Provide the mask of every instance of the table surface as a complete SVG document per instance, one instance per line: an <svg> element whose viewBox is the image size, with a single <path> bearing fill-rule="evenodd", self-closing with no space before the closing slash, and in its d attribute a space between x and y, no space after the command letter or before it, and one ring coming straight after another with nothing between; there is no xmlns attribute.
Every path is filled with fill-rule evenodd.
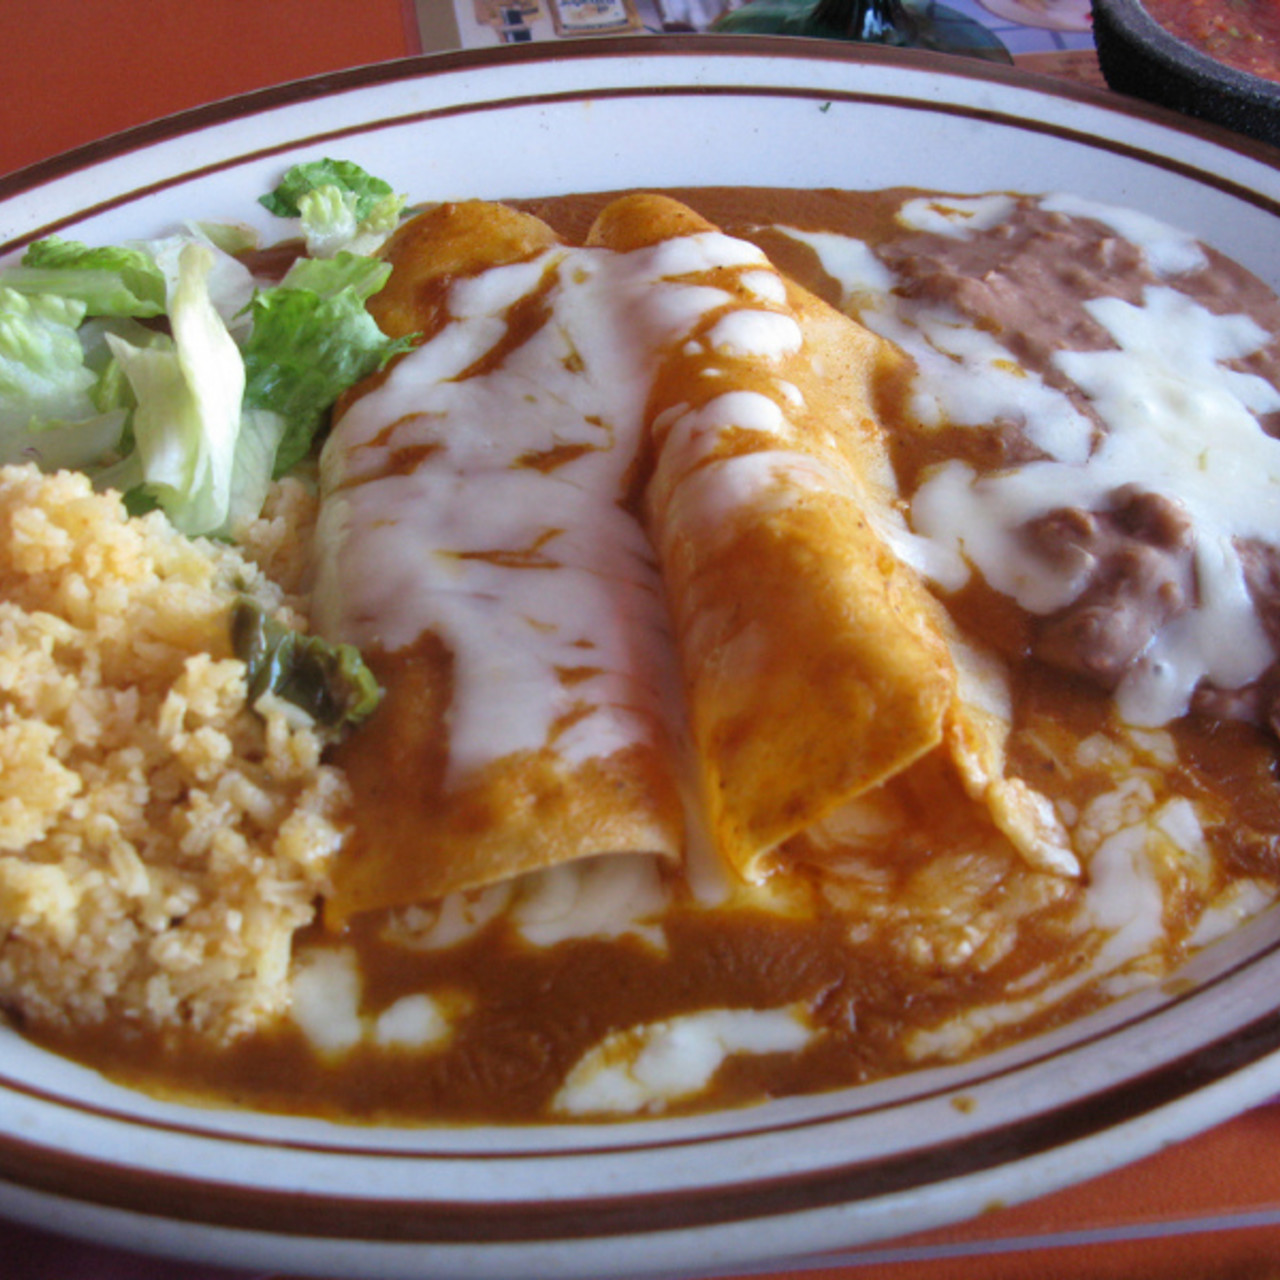
<svg viewBox="0 0 1280 1280"><path fill-rule="evenodd" d="M0 175L157 116L287 80L416 54L452 29L444 0L226 0L204 5L178 0L44 0L39 9L14 3L0 5L0 47L5 48L5 115L0 134ZM878 1245L775 1280L943 1280L1083 1279L1280 1280L1280 1110L1280 1105L1256 1109L1209 1132L1112 1173L1028 1204L994 1211L971 1223ZM65 1240L39 1230L0 1223L0 1276L5 1280L42 1280L74 1276L82 1280L224 1280L239 1274L208 1267L187 1267ZM1033 70L1102 85L1091 52L1037 52L1017 60ZM234 49L234 58L208 57L208 49Z"/></svg>

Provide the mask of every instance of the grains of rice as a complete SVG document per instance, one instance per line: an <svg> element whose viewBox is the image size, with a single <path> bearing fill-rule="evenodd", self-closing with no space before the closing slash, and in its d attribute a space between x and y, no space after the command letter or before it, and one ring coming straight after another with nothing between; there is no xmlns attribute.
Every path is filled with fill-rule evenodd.
<svg viewBox="0 0 1280 1280"><path fill-rule="evenodd" d="M305 491L281 490L263 519L242 532L247 551L181 536L160 513L130 519L115 494L97 494L79 474L42 475L32 467L0 467L0 1007L22 1018L71 1026L121 1018L160 1028L185 1025L222 1040L257 1025L285 1006L292 934L311 919L341 834L342 778L321 761L322 739L313 727L264 698L255 709L247 706L244 665L230 652L229 609L245 591L289 622L300 623L293 596L304 589L303 536L284 537L286 521L307 518ZM281 573L284 591L258 565Z"/></svg>
<svg viewBox="0 0 1280 1280"><path fill-rule="evenodd" d="M271 486L261 513L256 519L235 529L235 540L242 553L259 567L269 579L280 587L295 608L304 611L311 584L310 530L314 528L318 513L319 499L316 489L293 477L286 477Z"/></svg>

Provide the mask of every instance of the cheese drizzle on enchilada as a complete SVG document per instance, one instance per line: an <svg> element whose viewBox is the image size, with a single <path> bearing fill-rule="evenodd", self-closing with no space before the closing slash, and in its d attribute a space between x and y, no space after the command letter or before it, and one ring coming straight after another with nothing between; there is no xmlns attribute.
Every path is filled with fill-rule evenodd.
<svg viewBox="0 0 1280 1280"><path fill-rule="evenodd" d="M422 901L568 860L610 852L682 854L692 830L747 879L759 879L785 841L938 748L953 755L967 786L1032 860L1071 873L1077 866L1045 801L1004 777L1000 718L970 710L961 695L946 616L890 544L905 528L872 399L875 385L901 367L895 350L779 275L762 254L666 197L629 196L603 210L581 249L561 244L546 225L497 205L440 206L407 226L386 250L397 271L373 311L393 333L421 328L426 340L341 412L323 456L318 597L322 630L361 647L388 687L391 711L345 759L356 793L357 829L335 868L334 916ZM681 788L675 765L687 726L698 786ZM672 813L683 790L688 821ZM684 701L668 672L683 671Z"/></svg>

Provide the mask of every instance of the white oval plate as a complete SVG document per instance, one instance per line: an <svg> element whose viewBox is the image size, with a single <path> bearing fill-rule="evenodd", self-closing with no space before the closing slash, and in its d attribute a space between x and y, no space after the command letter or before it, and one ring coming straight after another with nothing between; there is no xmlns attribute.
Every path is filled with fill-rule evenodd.
<svg viewBox="0 0 1280 1280"><path fill-rule="evenodd" d="M944 1223L1087 1177L1211 1125L1280 1090L1280 917L1271 912L1198 957L1176 981L1034 1040L961 1066L732 1113L615 1126L385 1130L171 1105L123 1090L0 1029L0 1214L99 1240L219 1263L366 1277L594 1277L757 1270ZM522 196L626 187L719 184L862 188L912 184L958 191L1063 190L1156 213L1219 245L1280 289L1280 174L1272 152L1118 99L983 64L800 41L694 37L569 44L409 60L281 87L158 122L0 180L0 254L53 231L100 242L155 233L187 217L244 217L289 163L326 154L354 159L415 199Z"/></svg>

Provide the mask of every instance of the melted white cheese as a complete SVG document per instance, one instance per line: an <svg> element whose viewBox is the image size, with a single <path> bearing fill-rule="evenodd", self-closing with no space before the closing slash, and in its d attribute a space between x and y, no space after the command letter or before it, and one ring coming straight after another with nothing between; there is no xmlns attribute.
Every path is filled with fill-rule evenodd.
<svg viewBox="0 0 1280 1280"><path fill-rule="evenodd" d="M1004 419L1021 423L1029 440L1048 455L1067 463L1082 464L1088 459L1095 431L1091 423L1062 392L1045 384L1039 375L1021 367L995 337L948 311L922 310L912 316L911 333L895 327L895 332L923 369L912 405L924 425L984 427Z"/></svg>
<svg viewBox="0 0 1280 1280"><path fill-rule="evenodd" d="M820 260L824 271L841 286L843 307L866 298L876 301L890 292L894 284L893 274L863 241L834 232L811 232L789 227L778 227L779 231L791 238L810 247Z"/></svg>
<svg viewBox="0 0 1280 1280"><path fill-rule="evenodd" d="M1189 946L1193 948L1204 947L1237 929L1247 920L1257 915L1274 902L1274 889L1253 879L1233 882L1214 899L1199 920L1189 940Z"/></svg>
<svg viewBox="0 0 1280 1280"><path fill-rule="evenodd" d="M1165 903L1177 893L1165 887L1166 876L1173 887L1204 858L1205 842L1199 819L1191 803L1178 798L1158 806L1151 786L1115 742L1106 741L1122 781L1116 789L1099 794L1086 806L1073 831L1074 844L1087 856L1088 876L1075 923L1082 953L1094 944L1088 962L1062 978L1052 979L1062 966L1052 964L1031 975L1005 999L968 1010L937 1025L910 1033L904 1048L914 1060L958 1058L974 1051L984 1039L1003 1028L1015 1027L1096 983L1117 995L1151 984L1161 973L1159 949L1165 936ZM1098 755L1086 752L1080 763L1097 762ZM1242 910L1262 904L1245 901Z"/></svg>
<svg viewBox="0 0 1280 1280"><path fill-rule="evenodd" d="M1099 972L1109 972L1148 953L1158 944L1163 932L1164 897L1149 856L1150 831L1144 823L1124 828L1102 842L1089 862L1090 882L1087 892L1087 910L1095 925L1109 935L1095 967Z"/></svg>
<svg viewBox="0 0 1280 1280"><path fill-rule="evenodd" d="M520 935L533 946L549 947L570 939L611 939L626 935L636 936L658 948L664 948L667 939L659 921L669 900L655 857L636 855L583 860L534 873L520 881L509 917Z"/></svg>
<svg viewBox="0 0 1280 1280"><path fill-rule="evenodd" d="M374 1020L370 1035L373 1041L382 1046L417 1049L441 1046L449 1039L451 1026L438 1003L426 994L414 994L400 998L386 1009Z"/></svg>
<svg viewBox="0 0 1280 1280"><path fill-rule="evenodd" d="M987 230L1005 221L1017 206L1014 196L999 193L967 197L945 196L926 196L905 201L897 213L898 222L909 229L956 238L965 238L977 231Z"/></svg>
<svg viewBox="0 0 1280 1280"><path fill-rule="evenodd" d="M1137 210L1096 202L1070 193L1056 193L1044 197L1040 202L1043 209L1073 217L1088 218L1107 226L1123 239L1140 247L1152 271L1161 276L1168 277L1202 269L1207 263L1207 257L1201 245L1192 235Z"/></svg>
<svg viewBox="0 0 1280 1280"><path fill-rule="evenodd" d="M327 1056L346 1052L359 1043L364 1034L359 1011L361 979L354 952L319 950L310 953L300 960L293 975L290 1015L319 1054Z"/></svg>
<svg viewBox="0 0 1280 1280"><path fill-rule="evenodd" d="M725 1061L733 1054L799 1052L815 1035L802 1010L790 1007L771 1010L710 1010L615 1033L587 1053L569 1073L553 1102L553 1110L564 1115L623 1114L659 1110L668 1103L697 1095L706 1088Z"/></svg>
<svg viewBox="0 0 1280 1280"><path fill-rule="evenodd" d="M671 898L654 855L635 854L583 859L534 872L481 889L449 894L430 904L412 906L391 913L381 936L388 942L411 950L444 951L468 941L501 917L530 946L551 947L571 939L613 939L630 934L658 949L665 949L666 939L661 920Z"/></svg>
<svg viewBox="0 0 1280 1280"><path fill-rule="evenodd" d="M1034 613L1047 613L1071 603L1084 585L1081 563L1049 564L1018 536L1022 524L1061 506L1105 509L1111 492L1130 484L1175 498L1192 519L1199 597L1192 609L1166 626L1117 692L1118 710L1134 724L1159 725L1183 713L1196 686L1204 679L1231 689L1256 678L1275 657L1245 585L1235 539L1273 539L1280 505L1280 441L1262 432L1255 413L1280 408L1280 394L1260 379L1231 369L1224 362L1255 352L1268 337L1245 316L1216 316L1172 289L1150 289L1140 308L1112 298L1091 304L1090 311L1118 343L1113 351L1062 353L1057 362L1090 397L1108 430L1083 466L1057 460L1036 462L978 479L963 463L944 466L918 490L911 505L915 528L964 554L991 584Z"/></svg>
<svg viewBox="0 0 1280 1280"><path fill-rule="evenodd" d="M802 345L802 334L798 323L790 316L774 312L740 309L731 312L715 323L708 335L710 346L716 352L738 358L752 358L774 359L799 351Z"/></svg>
<svg viewBox="0 0 1280 1280"><path fill-rule="evenodd" d="M623 254L597 249L553 248L532 261L490 270L455 284L447 302L454 322L395 365L386 381L346 412L324 452L318 603L323 628L365 648L402 649L427 631L439 635L454 656L454 696L449 712L450 771L453 781L495 759L545 746L555 729L554 748L570 765L652 740L658 722L678 734L675 660L658 572L646 534L621 504L640 439L656 352L689 341L767 360L792 352L801 336L791 317L758 309L718 312L732 295L681 278L711 268L741 268L756 297L786 296L782 282L756 247L710 232ZM550 318L489 368L482 361L506 337L509 307L540 290ZM727 501L748 501L751 490L726 477Z"/></svg>
<svg viewBox="0 0 1280 1280"><path fill-rule="evenodd" d="M423 992L402 997L375 1016L361 1013L362 980L356 955L352 950L319 948L309 951L300 958L293 974L290 1016L318 1054L325 1057L341 1056L365 1042L387 1047L421 1050L443 1047L451 1035L452 1024L444 1003Z"/></svg>
<svg viewBox="0 0 1280 1280"><path fill-rule="evenodd" d="M740 272L738 282L747 292L761 301L782 305L787 301L786 285L780 276L772 271L748 271Z"/></svg>
<svg viewBox="0 0 1280 1280"><path fill-rule="evenodd" d="M482 889L448 894L430 903L414 905L389 912L382 936L388 941L408 949L429 951L449 949L468 941L508 910L516 882L508 879Z"/></svg>

